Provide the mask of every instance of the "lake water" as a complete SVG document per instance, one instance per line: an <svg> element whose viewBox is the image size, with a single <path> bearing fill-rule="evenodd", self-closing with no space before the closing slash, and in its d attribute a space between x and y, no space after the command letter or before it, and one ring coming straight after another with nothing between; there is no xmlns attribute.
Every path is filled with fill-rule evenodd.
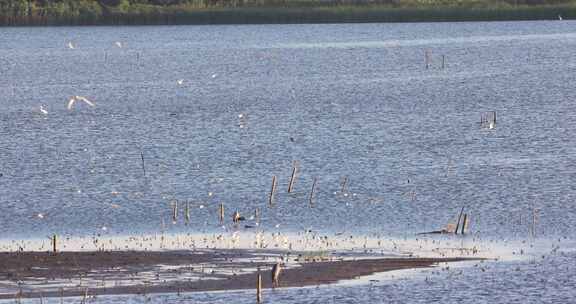
<svg viewBox="0 0 576 304"><path fill-rule="evenodd" d="M570 21L532 22L303 25L10 28L0 30L0 240L41 239L53 233L72 236L152 234L164 228L173 233L213 233L223 230L218 218L219 203L225 204L227 221L235 209L246 215L261 209L261 230L288 233L310 230L328 234L384 235L399 238L414 238L415 233L438 229L456 218L463 205L470 218L470 231L479 238L496 241L527 241L536 244L532 259L491 263L486 269L472 267L411 277L352 286L277 290L266 295L275 303L439 302L508 303L570 302L574 296L576 245L572 239L576 218L573 201L576 197L576 90L576 23ZM156 302L254 302L252 292L154 296ZM171 224L171 200L190 201L191 225ZM479 117L487 111L497 111L497 122L494 129L482 128ZM279 177L274 208L267 207L272 175ZM292 195L286 192L294 160L299 171ZM88 97L96 106L78 102L68 111L68 100L76 95ZM102 297L100 302L144 301L137 297ZM312 209L308 198L314 176L318 180ZM536 241L529 237L536 213ZM346 192L341 194L341 182L347 177Z"/></svg>

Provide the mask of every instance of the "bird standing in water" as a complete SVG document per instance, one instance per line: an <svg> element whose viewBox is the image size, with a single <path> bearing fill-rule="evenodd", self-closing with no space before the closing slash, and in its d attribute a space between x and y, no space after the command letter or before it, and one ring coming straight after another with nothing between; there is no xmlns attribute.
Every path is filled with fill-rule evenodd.
<svg viewBox="0 0 576 304"><path fill-rule="evenodd" d="M272 278L272 287L274 288L279 287L279 277L281 273L282 270L281 263L276 263L273 267L271 272Z"/></svg>

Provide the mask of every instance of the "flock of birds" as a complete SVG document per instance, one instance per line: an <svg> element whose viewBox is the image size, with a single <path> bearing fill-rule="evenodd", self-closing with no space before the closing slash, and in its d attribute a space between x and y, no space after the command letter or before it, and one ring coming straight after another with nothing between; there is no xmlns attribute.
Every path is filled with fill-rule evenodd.
<svg viewBox="0 0 576 304"><path fill-rule="evenodd" d="M77 96L72 96L69 100L67 104L67 109L71 111L74 109L74 105L77 103L81 102L91 107L95 107L95 103L83 96L81 96L75 95ZM44 115L48 115L49 113L45 105L41 104L39 107L39 112Z"/></svg>
<svg viewBox="0 0 576 304"><path fill-rule="evenodd" d="M91 107L95 106L94 102L83 96L76 95L71 97L68 102L67 107L68 110L73 110L74 106L77 102L82 102L86 104ZM48 115L49 113L46 105L42 103L39 107L39 112L44 115ZM71 41L69 41L66 46L70 49L76 49L76 45ZM117 41L113 44L119 48L124 48L123 42ZM184 79L179 79L175 82L180 86L184 85L185 81ZM219 75L214 73L210 77L213 79Z"/></svg>
<svg viewBox="0 0 576 304"><path fill-rule="evenodd" d="M95 107L95 103L86 97L78 95L74 95L69 99L66 105L67 110L72 111L79 104L84 104L90 107ZM271 278L273 283L273 287L277 287L280 286L279 280L282 272L283 264L282 262L278 262L271 268ZM488 129L494 129L496 126L496 118L484 121L484 127ZM234 223L245 220L245 217L241 216L239 212L235 211L232 218ZM43 104L39 106L39 112L44 115L48 115L49 113L46 105ZM244 125L244 121L246 118L245 114L239 114L238 117L241 122L241 129ZM181 86L185 84L185 79L177 79L176 83ZM70 41L67 45L69 49L75 49L76 45ZM115 42L115 46L119 48L123 48L123 44L120 42ZM40 212L37 217L43 220L44 215ZM218 74L212 74L210 78L216 78ZM101 229L106 231L106 226ZM560 15L558 19L562 20ZM199 207L203 208L204 206Z"/></svg>

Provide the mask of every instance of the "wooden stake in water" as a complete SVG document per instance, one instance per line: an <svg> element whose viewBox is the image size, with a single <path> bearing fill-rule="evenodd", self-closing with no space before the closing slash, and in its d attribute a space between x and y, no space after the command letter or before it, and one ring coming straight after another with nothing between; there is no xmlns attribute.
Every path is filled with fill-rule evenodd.
<svg viewBox="0 0 576 304"><path fill-rule="evenodd" d="M185 210L185 218L186 224L189 224L190 218L189 207L189 203L190 202L186 201Z"/></svg>
<svg viewBox="0 0 576 304"><path fill-rule="evenodd" d="M348 177L346 177L348 176L344 177L341 187L341 192L342 194L346 192L346 186L348 181Z"/></svg>
<svg viewBox="0 0 576 304"><path fill-rule="evenodd" d="M256 299L258 304L262 303L262 278L260 273L258 271L257 280L257 284L256 288L257 290Z"/></svg>
<svg viewBox="0 0 576 304"><path fill-rule="evenodd" d="M82 303L86 303L86 301L88 297L88 287L86 287L85 290L82 301L80 302Z"/></svg>
<svg viewBox="0 0 576 304"><path fill-rule="evenodd" d="M426 50L425 53L425 63L426 69L429 69L430 65L430 54L429 50Z"/></svg>
<svg viewBox="0 0 576 304"><path fill-rule="evenodd" d="M276 185L277 183L276 176L273 176L272 181L272 185L269 197L269 205L272 206L274 201L274 194L276 190Z"/></svg>
<svg viewBox="0 0 576 304"><path fill-rule="evenodd" d="M177 221L178 207L178 200L174 200L172 205L173 209L173 222L176 222Z"/></svg>
<svg viewBox="0 0 576 304"><path fill-rule="evenodd" d="M536 236L536 232L537 216L537 210L534 206L533 208L532 215L532 226L531 233L533 238L537 237Z"/></svg>
<svg viewBox="0 0 576 304"><path fill-rule="evenodd" d="M445 67L445 55L442 55L442 64L441 68L444 69Z"/></svg>
<svg viewBox="0 0 576 304"><path fill-rule="evenodd" d="M461 230L461 234L464 235L466 230L467 226L468 217L467 214L464 214L462 226Z"/></svg>
<svg viewBox="0 0 576 304"><path fill-rule="evenodd" d="M143 152L141 152L141 158L142 168L145 178L146 176L145 162Z"/></svg>
<svg viewBox="0 0 576 304"><path fill-rule="evenodd" d="M461 220L463 213L464 207L466 206L463 206L460 213L458 217L456 228L454 232L456 234L458 234L458 232L460 225Z"/></svg>
<svg viewBox="0 0 576 304"><path fill-rule="evenodd" d="M224 223L224 204L222 203L220 203L219 210L220 222L223 223Z"/></svg>
<svg viewBox="0 0 576 304"><path fill-rule="evenodd" d="M57 236L55 233L52 238L53 252L53 253L57 253Z"/></svg>
<svg viewBox="0 0 576 304"><path fill-rule="evenodd" d="M313 205L313 201L315 189L317 181L317 180L316 176L313 180L313 182L310 195L309 198L309 204L311 208Z"/></svg>
<svg viewBox="0 0 576 304"><path fill-rule="evenodd" d="M297 163L295 162L294 161L293 168L290 180L288 189L288 193L291 193L293 189L295 181L297 170Z"/></svg>

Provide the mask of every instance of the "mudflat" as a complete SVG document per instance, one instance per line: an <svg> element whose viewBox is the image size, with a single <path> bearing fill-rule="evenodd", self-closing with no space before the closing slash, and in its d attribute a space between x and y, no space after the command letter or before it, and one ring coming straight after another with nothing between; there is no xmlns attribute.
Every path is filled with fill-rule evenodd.
<svg viewBox="0 0 576 304"><path fill-rule="evenodd" d="M60 252L56 253L40 252L0 252L0 299L46 297L89 296L119 294L140 294L174 292L214 291L248 289L255 289L258 271L262 276L262 288L272 288L271 268L277 263L282 263L282 272L280 276L280 287L295 287L328 284L381 272L404 269L430 267L439 263L472 260L467 258L362 257L339 256L335 254L327 255L320 255L251 250L207 250L203 251L156 251Z"/></svg>

